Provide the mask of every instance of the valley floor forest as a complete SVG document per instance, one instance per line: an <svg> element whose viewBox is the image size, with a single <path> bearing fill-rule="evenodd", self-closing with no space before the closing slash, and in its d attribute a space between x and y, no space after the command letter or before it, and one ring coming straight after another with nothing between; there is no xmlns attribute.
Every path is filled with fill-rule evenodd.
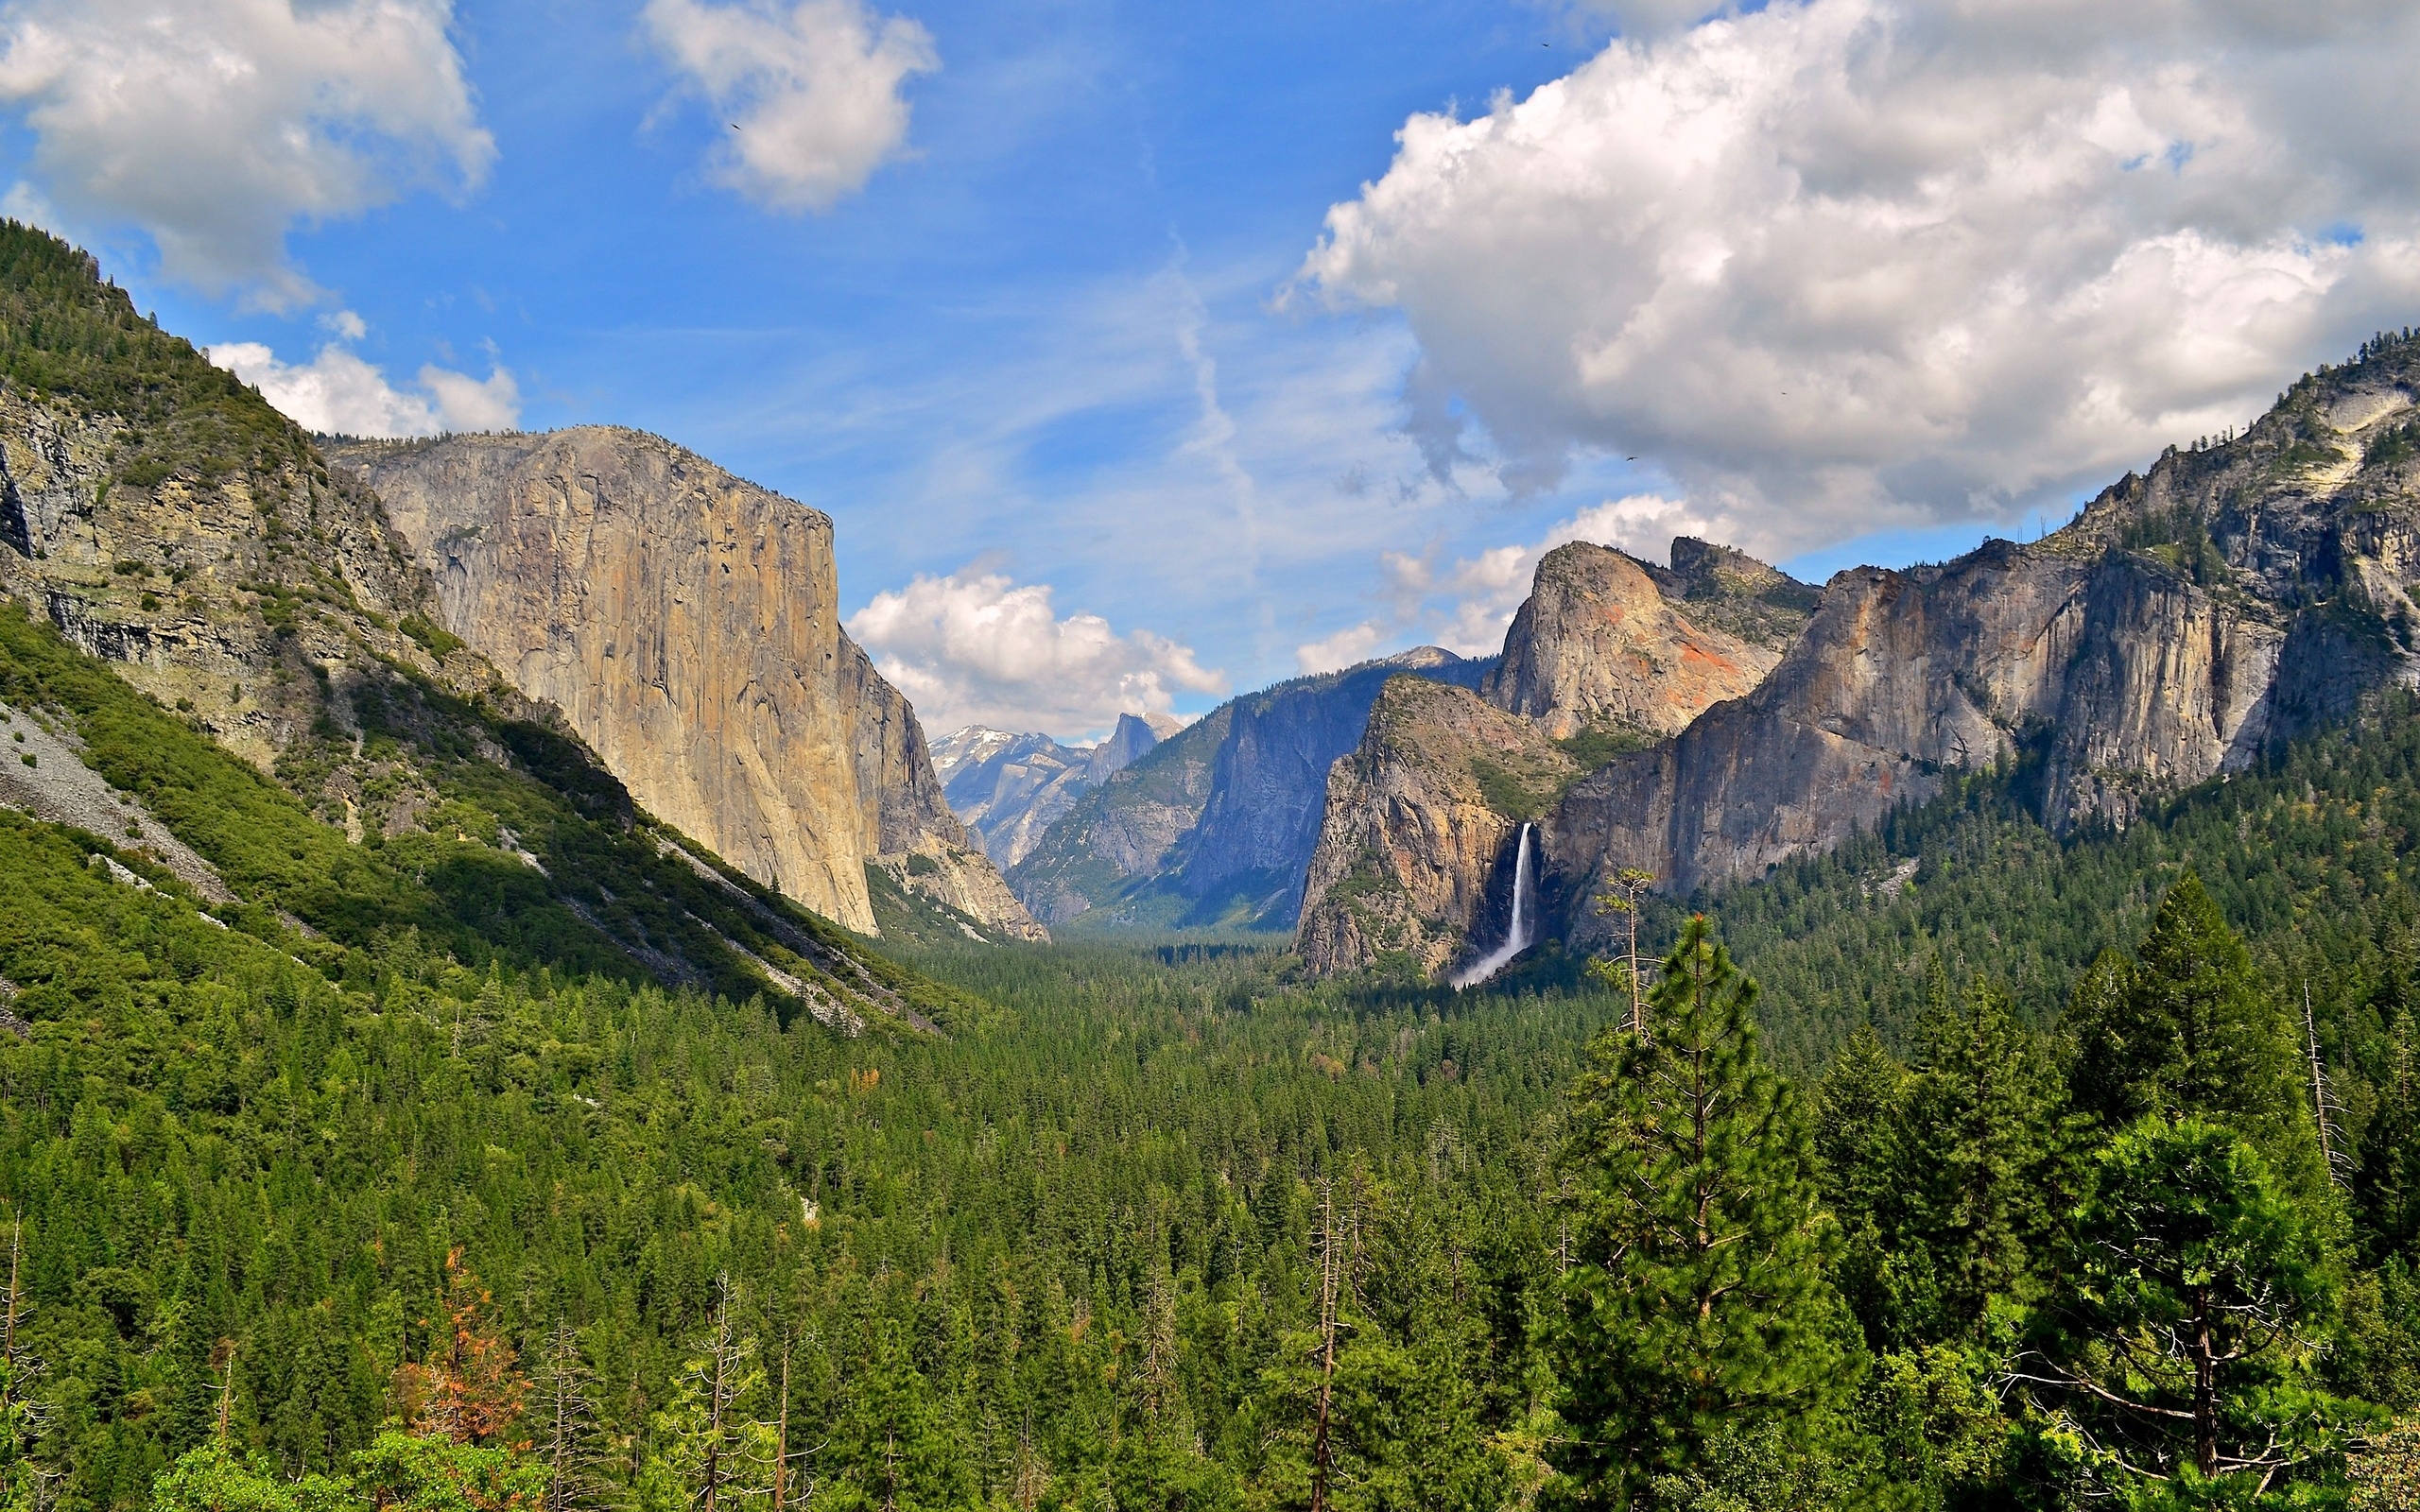
<svg viewBox="0 0 2420 1512"><path fill-rule="evenodd" d="M155 816L242 900L207 897L127 824L0 816L0 1488L7 1512L932 1512L1993 1509L2333 1508L2405 1512L2420 1505L2420 710L2394 689L2238 775L2157 800L2128 828L2054 835L2032 817L2025 762L1970 774L1839 849L1715 897L1638 900L1643 972L1543 946L1485 989L1461 992L1381 972L1317 982L1268 934L986 946L877 885L883 937L862 941L699 862L544 723L430 676L397 637L267 774L63 637L38 609L0 604L0 765L35 772L69 742L127 815ZM251 475L268 544L251 596L278 635L387 632L315 558L340 498L299 435L43 236L0 237L0 379L134 418L110 487ZM417 822L345 826L408 787ZM200 589L126 563L147 602ZM460 644L404 624L441 663Z"/></svg>

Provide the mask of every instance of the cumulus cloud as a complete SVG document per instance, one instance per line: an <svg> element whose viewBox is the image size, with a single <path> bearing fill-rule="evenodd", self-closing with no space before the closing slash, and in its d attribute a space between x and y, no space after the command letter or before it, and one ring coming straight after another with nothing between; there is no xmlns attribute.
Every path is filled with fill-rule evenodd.
<svg viewBox="0 0 2420 1512"><path fill-rule="evenodd" d="M309 302L318 293L285 257L285 237L290 226L355 215L420 184L476 185L494 157L448 36L451 0L335 0L305 6L287 0L16 0L0 10L0 101L21 109L35 140L32 160L48 201L74 221L141 226L158 245L163 274L214 294L235 288L270 309Z"/></svg>
<svg viewBox="0 0 2420 1512"><path fill-rule="evenodd" d="M968 569L942 578L919 575L904 589L880 593L847 622L847 629L874 655L883 673L908 696L926 728L939 732L975 723L1080 738L1107 730L1121 712L1167 713L1179 692L1223 696L1229 683L1223 672L1201 669L1190 648L1140 628L1121 636L1099 615L1057 615L1048 584L1018 585L1003 574Z"/></svg>
<svg viewBox="0 0 2420 1512"><path fill-rule="evenodd" d="M1423 553L1383 552L1379 559L1385 612L1297 648L1297 661L1305 674L1333 670L1366 660L1381 646L1421 642L1473 657L1497 654L1512 618L1530 593L1538 559L1557 546L1578 540L1617 547L1644 559L1665 562L1672 538L1685 535L1723 541L1737 539L1737 522L1721 514L1701 511L1686 501L1645 493L1600 502L1557 523L1535 541L1503 544L1446 562L1435 546Z"/></svg>
<svg viewBox="0 0 2420 1512"><path fill-rule="evenodd" d="M908 77L939 68L929 33L911 18L876 16L859 0L802 0L786 8L770 0L715 6L698 0L649 0L644 14L658 49L717 111L721 140L710 162L714 180L769 207L787 211L822 210L862 186L876 167L904 148L911 110L902 92Z"/></svg>
<svg viewBox="0 0 2420 1512"><path fill-rule="evenodd" d="M1388 627L1377 620L1365 620L1321 639L1297 646L1296 654L1299 670L1306 676L1342 669L1369 659L1371 652L1388 633Z"/></svg>
<svg viewBox="0 0 2420 1512"><path fill-rule="evenodd" d="M1571 74L1471 120L1422 113L1406 122L1389 172L1330 214L1295 285L1337 306L1399 307L1423 350L1411 388L1450 390L1485 427L1514 490L1549 487L1577 450L1638 455L1740 523L1741 543L1777 555L1882 526L2012 516L2137 465L2164 444L2247 420L2294 373L2420 307L2420 118L2397 102L2420 59L2420 9L2379 0L2162 0L2125 6L1986 0L1942 8L1905 0L1788 2L1655 36L1689 7L1636 6L1643 39L1616 41Z"/></svg>
<svg viewBox="0 0 2420 1512"><path fill-rule="evenodd" d="M243 342L216 345L208 349L209 359L254 387L276 409L313 432L371 437L427 436L449 431L510 430L518 421L520 403L516 381L509 370L497 366L485 381L431 365L420 369L417 393L395 388L380 369L337 343L326 344L309 364L284 364L266 344Z"/></svg>

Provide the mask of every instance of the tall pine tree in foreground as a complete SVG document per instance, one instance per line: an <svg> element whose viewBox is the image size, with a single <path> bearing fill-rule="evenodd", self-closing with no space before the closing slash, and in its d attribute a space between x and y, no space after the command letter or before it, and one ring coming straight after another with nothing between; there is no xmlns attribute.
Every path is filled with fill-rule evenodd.
<svg viewBox="0 0 2420 1512"><path fill-rule="evenodd" d="M1662 968L1642 1037L1616 1026L1599 1035L1574 1095L1567 1153L1577 1240L1575 1262L1562 1278L1552 1347L1563 1388L1561 1435L1552 1452L1562 1499L1573 1507L1630 1507L1657 1476L1692 1467L1717 1435L1771 1424L1786 1435L1812 1434L1847 1382L1839 1304L1824 1273L1831 1223L1819 1205L1808 1124L1788 1089L1759 1057L1752 1015L1755 985L1738 972L1703 918L1691 919Z"/></svg>
<svg viewBox="0 0 2420 1512"><path fill-rule="evenodd" d="M2172 1123L2190 1116L2221 1123L2251 1141L2288 1193L2308 1202L2326 1190L2294 1027L2282 998L2261 981L2246 948L2228 926L2196 874L2187 869L2168 891L2131 965L2108 952L2088 969L2071 997L2068 1020L2077 1048L2072 1083L2075 1106L2114 1134L2148 1113Z"/></svg>
<svg viewBox="0 0 2420 1512"><path fill-rule="evenodd" d="M2327 1469L2361 1412L2323 1390L2318 1369L2329 1342L2336 1291L2320 1238L2273 1182L2255 1148L2237 1133L2193 1117L2169 1123L2151 1114L2115 1140L2100 1156L2088 1197L2075 1216L2066 1294L2044 1313L2010 1380L2031 1399L2050 1440L2071 1446L2085 1483L2135 1507L2302 1505L2288 1491L2302 1471Z"/></svg>

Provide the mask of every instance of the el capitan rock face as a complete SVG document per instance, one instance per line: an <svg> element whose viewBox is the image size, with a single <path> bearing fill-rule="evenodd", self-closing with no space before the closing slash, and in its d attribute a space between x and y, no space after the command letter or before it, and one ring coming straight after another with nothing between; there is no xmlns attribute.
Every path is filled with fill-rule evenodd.
<svg viewBox="0 0 2420 1512"><path fill-rule="evenodd" d="M914 713L840 627L829 517L748 483L660 438L614 427L581 427L540 435L456 437L427 443L333 445L332 458L359 471L434 578L444 627L491 659L524 695L554 704L641 804L762 882L852 929L874 928L865 869L868 864L1002 932L1034 938L1041 934L948 807Z"/></svg>

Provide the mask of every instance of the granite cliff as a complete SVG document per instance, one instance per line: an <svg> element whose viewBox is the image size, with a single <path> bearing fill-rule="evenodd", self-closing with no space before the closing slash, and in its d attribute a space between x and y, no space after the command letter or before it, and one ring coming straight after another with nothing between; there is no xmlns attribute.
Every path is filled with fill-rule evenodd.
<svg viewBox="0 0 2420 1512"><path fill-rule="evenodd" d="M1355 970L1396 952L1426 974L1440 975L1478 941L1503 936L1512 842L1522 822L1542 819L1592 765L1679 732L1705 710L1755 689L1806 623L1817 591L1732 549L1683 537L1673 542L1668 569L1599 545L1575 541L1547 553L1537 565L1532 591L1508 629L1503 656L1476 693L1390 686L1357 749L1334 766L1308 875L1297 945L1315 971Z"/></svg>
<svg viewBox="0 0 2420 1512"><path fill-rule="evenodd" d="M830 925L729 870L693 837L642 813L551 707L518 694L486 659L438 626L438 592L372 492L257 394L136 310L89 257L34 228L0 221L0 705L23 759L0 792L0 804L83 831L121 884L182 887L219 923L337 953L410 936L428 961L508 959L704 989L855 1030L877 1015L920 1022L946 997Z"/></svg>
<svg viewBox="0 0 2420 1512"><path fill-rule="evenodd" d="M1049 827L1083 795L1135 762L1166 737L1184 728L1182 722L1167 715L1122 713L1109 737L1091 747L1066 747L1049 736L967 726L934 743L932 754L951 809L980 838L987 854L1003 869L1013 867L1034 849Z"/></svg>
<svg viewBox="0 0 2420 1512"><path fill-rule="evenodd" d="M1288 928L1300 913L1305 872L1317 843L1329 767L1358 742L1383 684L1397 674L1474 688L1495 664L1425 647L1334 673L1296 679L1223 704L1080 799L1011 873L1011 883L1037 916L1054 924L1088 914L1114 924L1236 924L1259 928Z"/></svg>
<svg viewBox="0 0 2420 1512"><path fill-rule="evenodd" d="M1328 776L1323 825L1307 871L1298 946L1305 959L1324 969L1368 965L1397 954L1423 975L1440 975L1465 953L1465 936L1492 941L1506 930L1514 839L1521 824L1537 816L1580 771L1578 762L1536 722L1500 710L1468 690L1399 676L1387 680L1356 749L1335 762Z"/></svg>
<svg viewBox="0 0 2420 1512"><path fill-rule="evenodd" d="M1538 722L1552 738L1567 738L1592 727L1658 736L1676 734L1709 705L1751 692L1777 662L1812 610L1819 592L1734 550L1684 537L1673 541L1669 570L1605 546L1575 541L1546 554L1536 569L1532 591L1508 629L1501 661L1481 690L1497 707Z"/></svg>
<svg viewBox="0 0 2420 1512"><path fill-rule="evenodd" d="M878 866L896 882L1003 934L1033 938L1042 934L951 811L913 711L841 628L829 517L748 483L671 443L631 430L590 426L540 435L455 437L432 442L332 444L331 456L375 490L397 531L433 577L441 625L492 661L523 695L554 706L647 809L702 841L749 875L824 916L865 933L876 928L865 868Z"/></svg>
<svg viewBox="0 0 2420 1512"><path fill-rule="evenodd" d="M1901 804L1931 798L1949 773L2004 769L2052 829L2126 824L2158 796L2240 768L2275 744L2345 715L2370 688L2420 679L2420 342L2381 336L2354 363L2307 375L2243 435L2174 450L2102 491L2070 524L2032 544L1995 541L1949 563L1893 572L1863 567L1835 576L1800 635L1751 692L1712 704L1669 740L1613 755L1571 785L1541 820L1542 900L1550 934L1587 942L1608 928L1590 904L1613 870L1637 867L1676 895L1753 880L1789 856L1826 849ZM1330 971L1363 964L1345 932L1325 926L1304 940L1312 966ZM1423 926L1469 936L1478 912L1465 909ZM1340 847L1353 842L1359 820L1331 814Z"/></svg>

